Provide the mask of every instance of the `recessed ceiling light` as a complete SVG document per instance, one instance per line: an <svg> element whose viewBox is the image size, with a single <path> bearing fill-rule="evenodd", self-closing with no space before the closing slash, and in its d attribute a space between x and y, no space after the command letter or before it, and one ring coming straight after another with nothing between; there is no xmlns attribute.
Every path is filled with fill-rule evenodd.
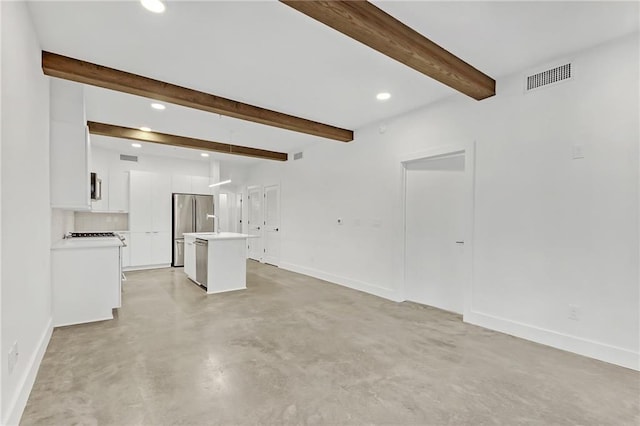
<svg viewBox="0 0 640 426"><path fill-rule="evenodd" d="M382 93L378 93L376 96L377 99L382 101L390 99L391 95L390 93L386 92L380 92Z"/></svg>
<svg viewBox="0 0 640 426"><path fill-rule="evenodd" d="M151 128L144 126L142 127L140 127L139 130L147 132L150 132L151 130Z"/></svg>
<svg viewBox="0 0 640 426"><path fill-rule="evenodd" d="M142 145L139 143L132 143L131 146L135 148L141 148Z"/></svg>
<svg viewBox="0 0 640 426"><path fill-rule="evenodd" d="M165 105L158 103L152 103L151 106L153 109L160 110L164 110L166 108Z"/></svg>
<svg viewBox="0 0 640 426"><path fill-rule="evenodd" d="M209 157L209 154L207 153L201 153L200 155L203 157Z"/></svg>
<svg viewBox="0 0 640 426"><path fill-rule="evenodd" d="M140 0L141 4L148 10L155 13L161 13L165 11L165 5L159 0Z"/></svg>

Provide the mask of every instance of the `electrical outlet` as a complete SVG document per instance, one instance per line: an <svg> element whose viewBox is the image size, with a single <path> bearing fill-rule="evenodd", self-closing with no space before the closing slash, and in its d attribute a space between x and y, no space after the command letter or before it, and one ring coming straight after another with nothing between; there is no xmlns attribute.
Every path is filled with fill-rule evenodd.
<svg viewBox="0 0 640 426"><path fill-rule="evenodd" d="M568 317L570 320L579 321L580 319L580 312L579 307L578 305L570 304L569 307L568 313Z"/></svg>

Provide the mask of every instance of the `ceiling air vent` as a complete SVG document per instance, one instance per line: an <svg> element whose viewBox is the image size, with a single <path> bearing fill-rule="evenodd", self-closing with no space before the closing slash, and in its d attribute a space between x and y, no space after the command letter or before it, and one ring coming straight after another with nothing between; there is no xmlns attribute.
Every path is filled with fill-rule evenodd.
<svg viewBox="0 0 640 426"><path fill-rule="evenodd" d="M127 155L121 154L120 156L120 160L123 161L139 162L138 161L138 157L133 155Z"/></svg>
<svg viewBox="0 0 640 426"><path fill-rule="evenodd" d="M526 77L526 91L532 90L570 79L572 77L571 62L563 65L534 74Z"/></svg>
<svg viewBox="0 0 640 426"><path fill-rule="evenodd" d="M294 153L294 160L299 160L303 158L303 152L296 152L298 153Z"/></svg>

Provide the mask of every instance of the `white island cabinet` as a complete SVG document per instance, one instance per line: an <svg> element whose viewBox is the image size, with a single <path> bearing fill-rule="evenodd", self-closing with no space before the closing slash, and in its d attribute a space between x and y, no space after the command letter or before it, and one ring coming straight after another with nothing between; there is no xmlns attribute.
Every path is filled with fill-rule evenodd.
<svg viewBox="0 0 640 426"><path fill-rule="evenodd" d="M237 290L246 289L247 238L251 238L251 235L226 232L218 233L185 233L185 272L191 280L206 288L208 294Z"/></svg>

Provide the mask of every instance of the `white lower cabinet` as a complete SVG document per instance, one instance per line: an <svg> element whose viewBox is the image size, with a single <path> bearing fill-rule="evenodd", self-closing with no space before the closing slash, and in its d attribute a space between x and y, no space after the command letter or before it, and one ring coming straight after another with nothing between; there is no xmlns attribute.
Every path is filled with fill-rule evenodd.
<svg viewBox="0 0 640 426"><path fill-rule="evenodd" d="M82 245L84 241L76 242L69 242L65 241L67 248L60 249L52 248L52 295L53 323L55 327L112 319L112 309L121 307L121 282L120 247L115 245L106 247L87 247ZM74 243L78 244L77 248L68 248Z"/></svg>
<svg viewBox="0 0 640 426"><path fill-rule="evenodd" d="M157 265L161 265L165 266L171 263L171 232L159 232L148 231L144 232L130 232L130 267L145 267Z"/></svg>
<svg viewBox="0 0 640 426"><path fill-rule="evenodd" d="M184 247L185 252L184 259L184 271L188 277L194 280L196 279L196 268L195 237L185 236L184 239Z"/></svg>
<svg viewBox="0 0 640 426"><path fill-rule="evenodd" d="M170 264L172 260L172 247L171 232L153 232L151 240L151 256L153 264Z"/></svg>

